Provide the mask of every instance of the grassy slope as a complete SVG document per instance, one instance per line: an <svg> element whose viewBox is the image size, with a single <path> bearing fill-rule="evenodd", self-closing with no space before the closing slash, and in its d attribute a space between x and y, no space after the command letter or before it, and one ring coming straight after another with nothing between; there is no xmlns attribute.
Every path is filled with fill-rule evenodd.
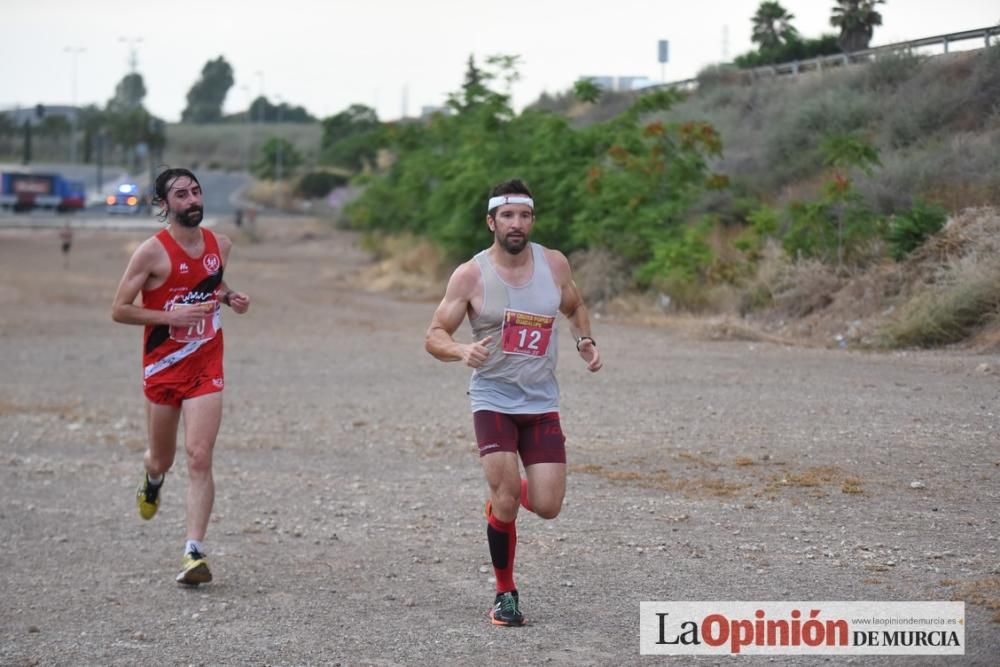
<svg viewBox="0 0 1000 667"><path fill-rule="evenodd" d="M813 262L793 262L776 250L760 264L754 277L736 288L716 289L720 309L745 302L761 289L773 299L773 308L753 314L757 324L781 335L830 345L841 339L850 345L932 346L970 339L979 342L1000 340L1000 278L992 241L1000 229L1000 47L927 59L892 57L872 64L750 83L734 72L716 72L704 77L701 89L665 115L669 121L708 120L720 130L726 151L715 168L731 177L731 190L703 202L704 210L717 213L724 222L742 224L750 201L780 205L817 198L824 172L818 145L830 133L856 133L878 148L881 164L871 175L855 172L851 175L869 207L885 216L910 207L918 197L938 203L952 214L951 224L906 263L881 262L844 272ZM571 107L581 123L603 118L602 108ZM607 100L610 108L622 105L618 97Z"/></svg>

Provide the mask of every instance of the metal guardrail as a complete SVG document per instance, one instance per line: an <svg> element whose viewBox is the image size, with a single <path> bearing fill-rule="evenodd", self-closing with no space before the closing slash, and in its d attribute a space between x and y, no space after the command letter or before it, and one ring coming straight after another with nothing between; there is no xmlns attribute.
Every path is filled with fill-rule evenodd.
<svg viewBox="0 0 1000 667"><path fill-rule="evenodd" d="M949 46L953 43L975 39L983 40L985 48L991 46L991 40L1000 41L1000 25L976 29L884 45L850 53L836 54L798 61L738 70L739 73L755 78L765 76L792 75L811 70L816 71L862 62L866 62L881 55L903 51L910 51L916 48L939 45L943 46L944 53L949 53ZM683 80L654 85L643 88L640 92L668 88L683 90L696 89L700 80L696 77Z"/></svg>

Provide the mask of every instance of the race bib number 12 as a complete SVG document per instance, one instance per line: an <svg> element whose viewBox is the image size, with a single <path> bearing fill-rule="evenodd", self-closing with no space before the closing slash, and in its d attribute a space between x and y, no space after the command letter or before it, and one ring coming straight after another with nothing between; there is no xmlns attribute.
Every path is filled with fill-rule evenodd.
<svg viewBox="0 0 1000 667"><path fill-rule="evenodd" d="M509 309L505 309L502 329L502 343L501 348L504 353L531 356L541 356L545 355L553 332L555 317L535 314Z"/></svg>

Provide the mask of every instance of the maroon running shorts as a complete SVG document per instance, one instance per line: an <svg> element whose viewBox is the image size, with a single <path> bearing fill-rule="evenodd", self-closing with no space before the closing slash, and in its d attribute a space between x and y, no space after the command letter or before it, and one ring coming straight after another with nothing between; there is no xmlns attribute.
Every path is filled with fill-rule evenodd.
<svg viewBox="0 0 1000 667"><path fill-rule="evenodd" d="M566 463L565 438L561 429L559 413L555 412L540 414L506 414L485 410L474 412L474 425L480 456L500 451L514 452L519 453L525 466L537 463Z"/></svg>

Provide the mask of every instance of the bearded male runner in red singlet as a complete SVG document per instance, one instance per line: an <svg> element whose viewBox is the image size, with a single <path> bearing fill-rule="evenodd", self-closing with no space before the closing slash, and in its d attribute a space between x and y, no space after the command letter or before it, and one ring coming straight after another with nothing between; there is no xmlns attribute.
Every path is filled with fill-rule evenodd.
<svg viewBox="0 0 1000 667"><path fill-rule="evenodd" d="M247 312L251 300L246 294L230 289L222 278L232 244L228 238L199 227L203 217L202 189L195 175L187 169L174 168L163 171L155 180L153 204L160 206L169 226L137 247L119 284L112 306L112 317L115 322L144 326L143 364L149 446L144 457L145 473L137 491L137 507L142 519L151 519L158 509L164 476L175 460L178 423L183 415L189 482L187 493L187 540L180 573L175 581L189 586L212 581L203 543L214 499L212 455L222 415L223 365L223 340L220 303L240 314ZM134 303L141 292L141 306Z"/></svg>

